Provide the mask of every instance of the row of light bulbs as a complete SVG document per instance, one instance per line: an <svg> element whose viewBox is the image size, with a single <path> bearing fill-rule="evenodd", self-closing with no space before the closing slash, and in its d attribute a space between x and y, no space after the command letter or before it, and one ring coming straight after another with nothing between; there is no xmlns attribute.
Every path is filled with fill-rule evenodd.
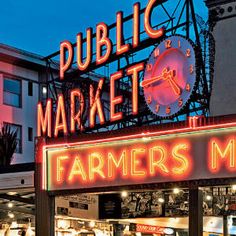
<svg viewBox="0 0 236 236"><path fill-rule="evenodd" d="M121 197L124 198L128 197L129 194L128 191L122 191L121 193ZM174 194L178 194L180 193L180 189L178 188L174 188L173 191ZM206 199L207 201L211 201L213 197L211 196L213 195L206 195ZM160 198L162 197L158 198L158 202L160 203L164 203L165 199L164 201L164 198ZM231 187L233 191L236 191L236 185L232 185Z"/></svg>
<svg viewBox="0 0 236 236"><path fill-rule="evenodd" d="M123 198L128 197L129 194L128 191L122 191L121 193L121 197ZM180 189L178 188L174 188L173 191L174 194L178 194L180 193ZM212 196L210 195L206 195L206 199L207 201L211 201L212 200ZM160 197L159 199L158 197L158 201L159 203L163 203L165 202L164 198ZM10 208L11 208L15 205L11 202L8 202L7 206ZM8 213L9 218L14 218L15 215L11 212ZM236 191L236 185L232 185L231 187L233 191ZM95 222L91 222L90 221L91 225L90 227L95 227L92 225L96 223Z"/></svg>
<svg viewBox="0 0 236 236"><path fill-rule="evenodd" d="M121 197L124 198L128 197L129 194L128 191L122 191L121 193ZM178 188L174 188L173 191L174 194L179 194L180 193L180 189ZM164 198L160 197L158 199L159 204L160 203L164 203L165 202Z"/></svg>

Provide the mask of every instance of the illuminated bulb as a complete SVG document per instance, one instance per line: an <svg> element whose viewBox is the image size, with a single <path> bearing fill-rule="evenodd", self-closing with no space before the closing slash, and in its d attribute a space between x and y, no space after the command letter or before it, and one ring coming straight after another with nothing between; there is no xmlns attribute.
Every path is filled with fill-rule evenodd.
<svg viewBox="0 0 236 236"><path fill-rule="evenodd" d="M95 225L95 221L90 221L89 224L89 225L92 229Z"/></svg>
<svg viewBox="0 0 236 236"><path fill-rule="evenodd" d="M8 215L10 218L14 218L14 214L12 213L8 213Z"/></svg>
<svg viewBox="0 0 236 236"><path fill-rule="evenodd" d="M236 185L232 185L232 190L235 191L236 191Z"/></svg>
<svg viewBox="0 0 236 236"><path fill-rule="evenodd" d="M126 191L122 191L121 193L121 197L125 198L126 197L128 196L128 192Z"/></svg>
<svg viewBox="0 0 236 236"><path fill-rule="evenodd" d="M174 195L175 194L179 194L180 190L181 189L175 188L173 190Z"/></svg>
<svg viewBox="0 0 236 236"><path fill-rule="evenodd" d="M11 202L9 202L8 205L9 208L12 208L13 207L13 203Z"/></svg>
<svg viewBox="0 0 236 236"><path fill-rule="evenodd" d="M45 87L42 88L42 93L45 94L47 94L47 88Z"/></svg>
<svg viewBox="0 0 236 236"><path fill-rule="evenodd" d="M18 193L16 192L9 192L6 194L13 196L11 195L16 195Z"/></svg>
<svg viewBox="0 0 236 236"><path fill-rule="evenodd" d="M206 198L207 201L211 201L212 200L212 196L211 195L207 195Z"/></svg>
<svg viewBox="0 0 236 236"><path fill-rule="evenodd" d="M164 199L162 198L158 198L158 202L160 203L164 203Z"/></svg>
<svg viewBox="0 0 236 236"><path fill-rule="evenodd" d="M12 202L8 202L7 206L10 208L14 207L13 206L13 203Z"/></svg>

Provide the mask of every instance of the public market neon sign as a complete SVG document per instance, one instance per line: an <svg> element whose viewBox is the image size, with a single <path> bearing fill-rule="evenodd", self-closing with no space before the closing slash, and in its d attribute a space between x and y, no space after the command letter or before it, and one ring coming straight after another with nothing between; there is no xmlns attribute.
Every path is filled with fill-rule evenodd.
<svg viewBox="0 0 236 236"><path fill-rule="evenodd" d="M141 134L91 141L86 141L77 143L59 144L45 146L43 150L43 188L49 190L78 189L100 187L130 185L144 183L153 183L175 181L199 179L231 177L235 176L236 168L236 123L230 123L218 125L196 127L193 121L194 125L181 129Z"/></svg>
<svg viewBox="0 0 236 236"><path fill-rule="evenodd" d="M121 55L128 52L131 48L135 48L139 46L140 40L140 3L138 2L133 5L133 31L132 44L124 44L123 39L123 12L119 11L116 15L116 56ZM104 23L99 23L96 27L96 65L105 64L109 59L113 50L113 45L112 41L109 37L109 31L108 26ZM77 34L77 49L76 53L77 57L77 66L79 71L86 71L89 67L92 61L92 28L88 28L86 34L86 58L83 62L83 34L81 33ZM63 41L60 46L60 78L64 80L65 72L69 70L72 64L74 57L74 52L72 44L68 41ZM164 28L156 29L152 28L150 20L151 18L152 12L156 4L157 0L150 0L147 5L144 14L144 28L146 32L149 37L155 39L160 38L164 33ZM68 56L66 60L66 52L68 52Z"/></svg>
<svg viewBox="0 0 236 236"><path fill-rule="evenodd" d="M37 110L37 136L57 137L60 131L64 135L75 133L76 128L83 132L84 126L81 118L85 111L85 99L84 95L80 89L76 88L70 92L70 109L69 119L66 115L65 106L65 100L62 94L58 95L55 118L53 115L53 103L52 99L48 99L44 110L41 102L38 103ZM141 62L130 66L125 71L121 70L114 73L110 76L110 113L108 118L110 122L122 121L124 114L122 111L117 112L116 108L124 102L123 95L116 96L116 83L127 75L131 80L132 87L131 92L131 98L132 109L130 113L134 116L138 114L139 78L140 73L144 70L144 63ZM123 12L118 12L116 16L116 55L117 57L128 52L129 50L137 48L140 44L140 15L141 17L140 3L135 3L133 7L133 31L132 44L125 44L123 41ZM89 109L88 120L88 126L93 129L97 123L103 125L106 120L101 98L104 86L104 77L98 81L96 88L91 84L88 91L89 97L88 105ZM102 65L108 62L113 51L113 45L112 41L109 37L109 31L108 26L104 23L99 23L96 27L96 65ZM86 57L83 61L83 37L82 32L78 34L76 39L77 43L77 48L76 52L77 58L77 66L79 71L88 71L92 60L92 28L88 28L86 34L85 43L86 41ZM65 73L70 69L74 59L74 49L70 41L63 41L60 46L60 79L65 80ZM164 28L154 29L151 25L151 20L152 12L157 4L157 0L150 0L148 3L144 12L144 28L147 35L153 39L158 39L164 35ZM75 107L79 101L80 107Z"/></svg>

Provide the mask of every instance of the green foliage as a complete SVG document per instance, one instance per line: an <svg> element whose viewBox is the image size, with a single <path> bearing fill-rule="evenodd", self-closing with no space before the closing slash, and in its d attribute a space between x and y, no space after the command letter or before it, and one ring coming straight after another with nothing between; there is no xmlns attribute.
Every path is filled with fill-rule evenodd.
<svg viewBox="0 0 236 236"><path fill-rule="evenodd" d="M3 125L0 131L0 166L9 166L12 160L14 152L15 152L17 145L17 130L13 131L11 131L11 129L9 125Z"/></svg>

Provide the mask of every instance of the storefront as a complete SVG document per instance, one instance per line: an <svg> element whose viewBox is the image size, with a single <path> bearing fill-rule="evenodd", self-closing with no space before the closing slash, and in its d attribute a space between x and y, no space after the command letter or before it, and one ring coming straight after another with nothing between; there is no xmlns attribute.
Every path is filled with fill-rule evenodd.
<svg viewBox="0 0 236 236"><path fill-rule="evenodd" d="M58 79L62 85L56 100L49 96L47 102L38 104L38 137L36 147L36 236L94 235L183 236L207 236L236 235L236 221L234 217L236 209L235 144L236 116L209 117L209 101L211 93L211 82L207 76L206 55L209 44L205 44L205 54L201 43L192 0L183 0L182 9L175 11L180 15L175 22L164 5L169 2L150 0L142 10L139 3L133 4L133 14L123 18L123 12L117 12L116 23L108 26L104 23L97 24L95 35L88 27L85 39L81 33L76 36L76 45L64 40L61 44L59 54L55 53L50 59L60 54L60 75ZM153 10L167 14L168 20L158 19L155 28L153 24ZM123 27L131 22L132 33L127 36ZM105 77L96 74L102 67L109 71ZM115 45L113 45L114 38L108 34L115 31ZM183 12L187 13L183 21ZM95 44L97 50L91 50ZM76 46L76 60L74 56Z"/></svg>
<svg viewBox="0 0 236 236"><path fill-rule="evenodd" d="M228 230L231 236L236 234L235 227L236 192L235 179L235 141L236 121L235 117L221 118L215 119L204 119L204 123L200 118L186 122L171 127L167 126L160 131L160 127L151 127L147 130L134 128L124 135L119 131L107 133L102 140L96 135L84 135L81 140L70 142L43 144L42 153L38 159L42 161L39 175L41 179L41 189L55 204L50 205L55 212L51 212L56 235L78 235L82 234L101 235L124 235L132 235L136 233L144 235L186 235L194 223L194 229L203 230L204 235L223 235L223 230ZM45 202L39 206L43 208Z"/></svg>

